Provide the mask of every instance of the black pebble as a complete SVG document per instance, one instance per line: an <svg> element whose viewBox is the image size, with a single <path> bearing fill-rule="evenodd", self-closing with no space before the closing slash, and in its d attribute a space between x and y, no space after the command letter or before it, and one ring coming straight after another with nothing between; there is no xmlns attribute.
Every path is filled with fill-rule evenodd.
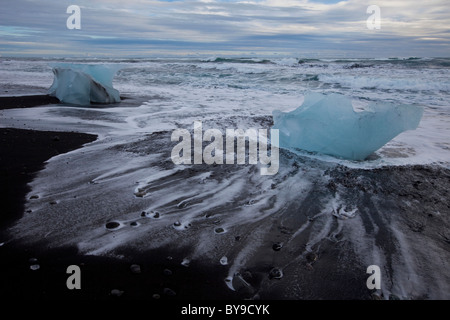
<svg viewBox="0 0 450 320"><path fill-rule="evenodd" d="M219 227L220 228L216 228L215 231L217 233L223 233L225 230L223 228Z"/></svg>
<svg viewBox="0 0 450 320"><path fill-rule="evenodd" d="M282 250L281 249L282 247L282 243L274 243L272 247L273 250L276 251Z"/></svg>
<svg viewBox="0 0 450 320"><path fill-rule="evenodd" d="M168 288L164 288L163 291L164 294L168 296L174 296L176 295L175 291L171 290L173 289Z"/></svg>
<svg viewBox="0 0 450 320"><path fill-rule="evenodd" d="M274 279L278 279L282 278L283 275L281 270L277 268L274 268L270 270L269 274L269 278L271 279L276 278Z"/></svg>
<svg viewBox="0 0 450 320"><path fill-rule="evenodd" d="M119 227L120 225L120 223L113 221L111 222L106 223L106 225L105 225L107 229L115 229Z"/></svg>

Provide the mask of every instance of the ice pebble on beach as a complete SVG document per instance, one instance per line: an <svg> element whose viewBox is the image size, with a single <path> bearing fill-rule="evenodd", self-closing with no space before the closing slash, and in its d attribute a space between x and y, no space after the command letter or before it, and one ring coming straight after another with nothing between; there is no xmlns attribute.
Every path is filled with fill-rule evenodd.
<svg viewBox="0 0 450 320"><path fill-rule="evenodd" d="M40 265L38 263L38 259L36 258L30 258L29 261L30 265L30 269L34 271L40 269Z"/></svg>
<svg viewBox="0 0 450 320"><path fill-rule="evenodd" d="M117 65L95 65L62 63L64 64L53 64L54 81L48 92L49 95L58 98L61 102L78 105L88 105L91 103L115 103L120 102L120 94L118 90L114 89L112 81L116 73L121 67Z"/></svg>
<svg viewBox="0 0 450 320"><path fill-rule="evenodd" d="M223 265L227 265L228 263L228 258L225 256L223 256L220 260L220 264Z"/></svg>
<svg viewBox="0 0 450 320"><path fill-rule="evenodd" d="M185 257L181 263L182 266L189 267L190 263L190 259L186 258Z"/></svg>
<svg viewBox="0 0 450 320"><path fill-rule="evenodd" d="M140 274L141 272L141 268L140 266L136 264L132 264L130 267L130 271L134 274Z"/></svg>
<svg viewBox="0 0 450 320"><path fill-rule="evenodd" d="M34 271L40 269L40 265L38 264L32 264L34 265L30 265L30 269Z"/></svg>
<svg viewBox="0 0 450 320"><path fill-rule="evenodd" d="M123 295L124 291L117 289L112 289L110 293L111 295L112 296L119 297Z"/></svg>
<svg viewBox="0 0 450 320"><path fill-rule="evenodd" d="M407 130L417 129L423 113L423 108L413 105L397 105L386 103L371 103L361 111L355 111L350 98L340 94L332 94L326 95L318 93L313 93L305 96L304 103L298 108L293 111L286 113L277 110L273 112L274 129L279 129L279 145L283 148L296 148L312 152L316 152L350 160L363 160L401 133Z"/></svg>

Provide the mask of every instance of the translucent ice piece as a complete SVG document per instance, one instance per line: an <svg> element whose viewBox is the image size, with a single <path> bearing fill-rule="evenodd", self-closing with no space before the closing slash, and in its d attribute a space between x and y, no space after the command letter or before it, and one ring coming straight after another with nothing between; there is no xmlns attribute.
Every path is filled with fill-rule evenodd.
<svg viewBox="0 0 450 320"><path fill-rule="evenodd" d="M61 102L79 105L88 105L91 103L113 103L120 102L120 95L119 91L113 88L113 79L116 73L122 67L118 65L96 65L78 64L62 63L60 64L53 64L54 81L48 92L49 95L57 97Z"/></svg>
<svg viewBox="0 0 450 320"><path fill-rule="evenodd" d="M318 93L313 93L305 96L304 104L292 112L284 113L277 110L273 112L274 129L279 129L280 148L297 148L312 152L317 152L351 160L363 160L395 137L403 131L417 129L424 110L420 107L412 105L397 105L386 103L373 103L366 107L364 111L355 111L349 98L339 94L332 94L326 95Z"/></svg>

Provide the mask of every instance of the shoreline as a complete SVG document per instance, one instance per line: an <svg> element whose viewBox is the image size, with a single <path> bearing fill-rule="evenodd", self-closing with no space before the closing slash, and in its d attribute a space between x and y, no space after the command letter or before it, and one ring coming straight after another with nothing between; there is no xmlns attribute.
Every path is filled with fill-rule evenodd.
<svg viewBox="0 0 450 320"><path fill-rule="evenodd" d="M74 132L48 131L8 128L0 128L0 178L2 182L0 189L0 203L2 203L2 212L0 216L0 292L0 297L5 301L18 299L43 301L62 300L118 300L130 300L141 299L157 301L165 300L202 299L236 299L236 294L226 289L224 281L226 274L219 278L214 269L207 270L202 266L186 268L166 256L163 249L150 253L136 253L134 262L105 257L87 256L79 253L76 247L69 247L47 250L43 238L31 246L7 239L5 231L24 214L26 197L30 190L28 183L32 181L37 173L45 167L45 162L54 156L80 148L85 144L97 140L97 135ZM0 97L0 109L25 108L59 103L58 99L45 95ZM83 274L82 290L68 290L66 286L67 275L66 268L70 265L79 265ZM136 274L130 271L130 265L137 263L141 266L142 274ZM205 277L205 282L199 285L197 277L199 271ZM30 270L33 261L39 264L39 270Z"/></svg>
<svg viewBox="0 0 450 320"><path fill-rule="evenodd" d="M43 94L30 95L10 96L0 96L0 110L6 109L23 108L28 108L32 107L52 104L56 104L61 103L58 98Z"/></svg>
<svg viewBox="0 0 450 320"><path fill-rule="evenodd" d="M224 280L227 275L227 269L195 261L187 268L179 263L179 258L183 256L183 249L173 243L168 247L139 252L129 250L124 258L82 255L75 247L48 249L45 239L38 239L30 246L3 238L7 235L2 232L0 240L0 269L1 297L6 300L14 299L39 300L146 300L158 303L165 301L220 300L243 300L250 297L244 285L244 290L233 291L228 289ZM368 198L360 199L363 208L373 206L371 197L380 198L387 207L374 212L392 211L406 221L412 220L411 224L401 226L409 229L408 234L433 236L431 240L445 246L449 243L446 234L434 236L445 226L449 225L447 215L450 204L441 198L448 194L450 169L433 169L429 166L411 166L374 170L352 169L338 166L330 171L330 184L317 189L333 193L339 188L344 188L350 198L366 194ZM0 132L0 158L2 181L1 199L3 207L9 203L9 218L3 214L0 218L0 227L2 231L23 214L25 198L29 190L27 185L44 166L46 161L53 156L79 148L84 144L96 140L96 135L71 132L57 132L2 128ZM343 270L339 273L332 269L342 253L348 253L344 247L324 242L317 255L313 257L315 272L306 267L311 265L300 266L299 270L308 270L297 280L306 290L300 294L304 299L369 300L374 298L365 286L366 276L364 270L355 265L351 270ZM262 265L253 266L251 273L255 278L248 280L258 293L262 279L268 281L268 266L265 254L274 254L272 247L256 252L257 260L263 261ZM70 265L80 265L82 276L82 290L68 290L66 286L67 275L66 268ZM275 286L260 297L264 299L283 300L284 288ZM390 246L392 235L381 233L376 240L380 246L385 247L388 254L396 254ZM284 234L284 229L277 230L275 223L270 235ZM133 272L131 268L135 263L141 267L140 273ZM40 265L36 271L29 268L34 264ZM395 203L400 197L404 199L402 203ZM293 210L291 217L295 217L297 211ZM23 105L22 101L16 100L17 105ZM364 217L371 218L368 211ZM308 202L314 202L314 197ZM327 281L323 282L325 274Z"/></svg>

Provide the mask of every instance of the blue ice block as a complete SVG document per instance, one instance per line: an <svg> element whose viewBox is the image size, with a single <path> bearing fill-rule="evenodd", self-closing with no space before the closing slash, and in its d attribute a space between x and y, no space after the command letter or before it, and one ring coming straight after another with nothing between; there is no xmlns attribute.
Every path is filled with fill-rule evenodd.
<svg viewBox="0 0 450 320"><path fill-rule="evenodd" d="M91 103L113 103L120 102L120 95L119 91L113 88L113 79L118 70L122 67L118 65L95 65L81 64L61 63L59 64L53 64L54 81L48 92L49 95L57 97L61 102L78 105L88 105Z"/></svg>
<svg viewBox="0 0 450 320"><path fill-rule="evenodd" d="M328 94L312 93L305 96L304 103L292 112L284 113L277 110L273 111L274 129L279 129L280 148L297 148L312 152L316 152L350 160L363 160L398 135L404 131L417 129L423 113L423 108L415 105L398 105L382 102L372 103L367 106L364 111L355 111L349 98L340 94Z"/></svg>

